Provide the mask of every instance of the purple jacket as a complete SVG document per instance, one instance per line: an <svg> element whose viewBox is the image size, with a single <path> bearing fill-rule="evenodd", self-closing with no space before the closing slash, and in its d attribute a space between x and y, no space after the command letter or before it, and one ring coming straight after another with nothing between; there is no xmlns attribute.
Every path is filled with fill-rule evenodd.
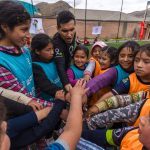
<svg viewBox="0 0 150 150"><path fill-rule="evenodd" d="M105 87L112 86L113 86L113 85L117 79L117 71L115 67L111 68L109 70L102 74L97 76L92 79L87 83L86 87L90 88L89 89L87 93L87 96L91 96L90 95L95 93Z"/></svg>

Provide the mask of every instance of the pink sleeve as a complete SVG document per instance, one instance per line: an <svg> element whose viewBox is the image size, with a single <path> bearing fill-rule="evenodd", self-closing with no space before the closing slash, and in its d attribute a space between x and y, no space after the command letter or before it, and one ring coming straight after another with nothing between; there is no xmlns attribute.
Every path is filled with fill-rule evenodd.
<svg viewBox="0 0 150 150"><path fill-rule="evenodd" d="M72 69L69 68L67 71L67 75L70 83L73 87L74 86L78 80L76 79L75 78L74 74L72 70Z"/></svg>

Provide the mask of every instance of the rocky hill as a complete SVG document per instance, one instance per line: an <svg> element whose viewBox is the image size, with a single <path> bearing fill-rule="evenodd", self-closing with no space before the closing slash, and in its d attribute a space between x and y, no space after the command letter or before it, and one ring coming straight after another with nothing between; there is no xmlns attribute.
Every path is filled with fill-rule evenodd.
<svg viewBox="0 0 150 150"><path fill-rule="evenodd" d="M41 14L43 15L41 16L55 17L56 17L56 16L60 11L65 10L67 10L72 7L67 3L63 1L59 1L55 3L44 3L46 2L39 3L36 5L39 9Z"/></svg>
<svg viewBox="0 0 150 150"><path fill-rule="evenodd" d="M130 13L129 14L136 17L143 18L145 13L145 10L141 11L137 11ZM147 17L150 17L150 9L148 9L147 13Z"/></svg>
<svg viewBox="0 0 150 150"><path fill-rule="evenodd" d="M59 12L63 10L70 10L68 9L73 8L66 2L61 0L55 3L49 3L43 2L39 3L36 5L39 9L41 14L43 15L41 16L52 17L56 17ZM141 11L137 11L130 13L129 14L129 15L140 18L143 18L145 13L145 10ZM147 12L147 16L149 19L150 15L150 8Z"/></svg>

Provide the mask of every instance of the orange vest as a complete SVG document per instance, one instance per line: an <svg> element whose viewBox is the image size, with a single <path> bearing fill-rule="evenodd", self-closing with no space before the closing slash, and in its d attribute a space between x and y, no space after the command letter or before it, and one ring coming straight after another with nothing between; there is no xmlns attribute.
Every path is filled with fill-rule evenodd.
<svg viewBox="0 0 150 150"><path fill-rule="evenodd" d="M140 112L139 116L136 121L133 125L133 126L137 127L139 124L139 118L143 116L149 116L150 108L150 98L148 99L147 99L142 107L141 111Z"/></svg>
<svg viewBox="0 0 150 150"><path fill-rule="evenodd" d="M100 70L99 74L102 74L109 70L109 67L108 69L102 70Z"/></svg>
<svg viewBox="0 0 150 150"><path fill-rule="evenodd" d="M130 93L135 93L141 91L148 91L150 87L150 85L146 85L146 84L140 82L137 77L135 73L133 73L129 75L130 82L130 86L129 93L132 94Z"/></svg>
<svg viewBox="0 0 150 150"><path fill-rule="evenodd" d="M143 145L139 140L139 138L138 129L134 129L130 131L129 131L122 140L121 142L120 149L121 150L142 150L143 146Z"/></svg>
<svg viewBox="0 0 150 150"><path fill-rule="evenodd" d="M93 57L92 57L89 59L95 61L95 66L94 77L100 74L101 68L99 62Z"/></svg>

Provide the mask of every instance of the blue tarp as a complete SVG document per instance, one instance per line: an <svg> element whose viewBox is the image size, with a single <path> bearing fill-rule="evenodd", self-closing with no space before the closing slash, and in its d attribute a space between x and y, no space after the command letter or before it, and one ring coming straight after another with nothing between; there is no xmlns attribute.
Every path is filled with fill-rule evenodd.
<svg viewBox="0 0 150 150"><path fill-rule="evenodd" d="M19 2L23 5L30 14L32 16L35 14L39 12L37 7L29 3L22 1L17 1Z"/></svg>

